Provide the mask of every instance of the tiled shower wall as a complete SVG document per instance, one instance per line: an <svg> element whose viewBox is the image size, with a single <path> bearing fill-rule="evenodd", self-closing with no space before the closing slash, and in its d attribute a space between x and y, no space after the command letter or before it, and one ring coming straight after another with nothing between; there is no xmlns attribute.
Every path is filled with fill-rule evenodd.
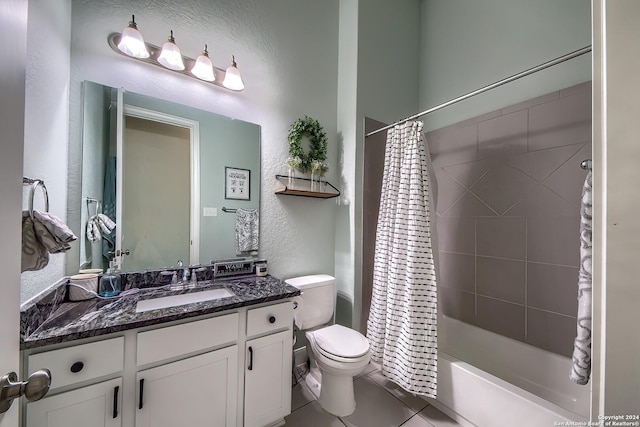
<svg viewBox="0 0 640 427"><path fill-rule="evenodd" d="M440 309L446 315L514 339L566 356L571 356L576 330L577 286L579 255L579 207L586 171L580 168L580 162L591 157L591 81L427 133L427 138L438 183L437 218L440 271L439 294Z"/></svg>

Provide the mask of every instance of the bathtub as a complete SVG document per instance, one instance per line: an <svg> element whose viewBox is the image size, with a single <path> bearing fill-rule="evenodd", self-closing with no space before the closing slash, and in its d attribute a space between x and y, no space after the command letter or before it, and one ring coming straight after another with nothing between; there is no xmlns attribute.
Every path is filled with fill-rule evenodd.
<svg viewBox="0 0 640 427"><path fill-rule="evenodd" d="M590 400L590 386L580 386L568 381L571 363L569 358L560 356L447 317L441 317L438 324L439 350L438 375L438 399L428 401L463 425L502 427L523 426L540 427L567 424L567 421L584 422L588 421Z"/></svg>

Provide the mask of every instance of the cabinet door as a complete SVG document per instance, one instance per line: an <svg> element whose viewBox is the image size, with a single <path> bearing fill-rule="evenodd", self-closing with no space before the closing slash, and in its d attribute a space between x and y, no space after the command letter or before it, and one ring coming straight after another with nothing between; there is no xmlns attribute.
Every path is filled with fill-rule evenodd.
<svg viewBox="0 0 640 427"><path fill-rule="evenodd" d="M292 333L290 329L286 331L247 341L246 346L245 387L245 396L244 409L245 427L261 427L273 423L289 414L291 410L292 339Z"/></svg>
<svg viewBox="0 0 640 427"><path fill-rule="evenodd" d="M31 427L121 427L121 418L120 414L122 378L117 378L106 382L84 387L26 404L26 425Z"/></svg>
<svg viewBox="0 0 640 427"><path fill-rule="evenodd" d="M236 427L237 380L237 345L143 371L137 373L137 398L136 427L174 427L178 426L201 427Z"/></svg>

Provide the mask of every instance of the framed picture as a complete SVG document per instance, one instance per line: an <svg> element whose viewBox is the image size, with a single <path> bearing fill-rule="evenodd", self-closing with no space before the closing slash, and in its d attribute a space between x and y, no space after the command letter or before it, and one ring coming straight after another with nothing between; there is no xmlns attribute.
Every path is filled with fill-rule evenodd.
<svg viewBox="0 0 640 427"><path fill-rule="evenodd" d="M250 200L250 170L229 167L225 167L225 199Z"/></svg>

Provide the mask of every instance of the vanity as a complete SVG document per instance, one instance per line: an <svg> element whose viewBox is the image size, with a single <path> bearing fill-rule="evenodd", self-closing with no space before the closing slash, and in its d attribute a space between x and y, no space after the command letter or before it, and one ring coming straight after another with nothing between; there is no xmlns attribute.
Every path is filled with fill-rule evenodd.
<svg viewBox="0 0 640 427"><path fill-rule="evenodd" d="M244 275L211 280L195 289L176 291L142 289L111 301L88 300L75 303L63 302L66 286L62 286L23 311L21 320L23 332L21 343L24 373L44 368L50 369L52 380L49 394L37 402L21 402L23 425L31 427L142 426L148 427L199 426L253 427L282 425L291 408L291 382L294 297L300 294L298 290L271 276ZM139 302L208 291L210 295L231 295L198 302L143 311Z"/></svg>

